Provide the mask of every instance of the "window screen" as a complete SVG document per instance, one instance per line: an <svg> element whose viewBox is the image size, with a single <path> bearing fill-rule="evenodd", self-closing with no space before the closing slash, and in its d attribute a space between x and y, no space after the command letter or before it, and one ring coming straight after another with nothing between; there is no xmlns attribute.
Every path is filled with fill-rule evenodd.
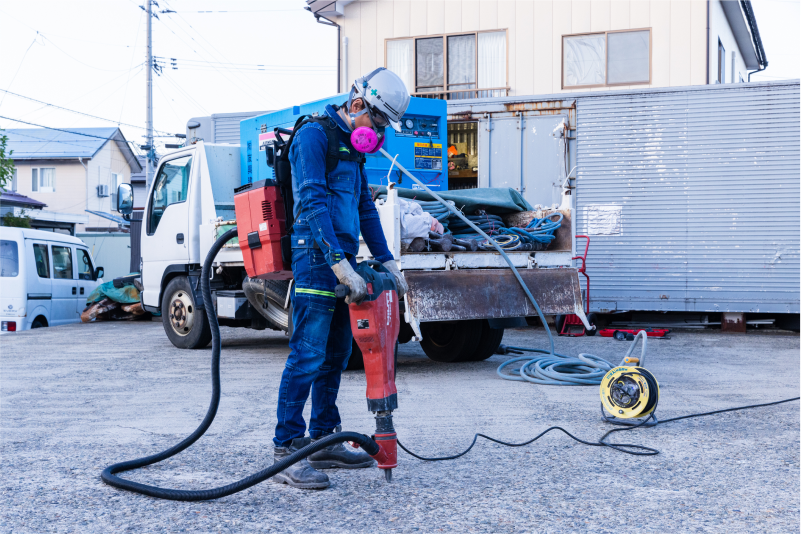
<svg viewBox="0 0 801 534"><path fill-rule="evenodd" d="M57 246L53 245L52 248L53 257L54 275L54 279L73 279L71 247Z"/></svg>
<svg viewBox="0 0 801 534"><path fill-rule="evenodd" d="M0 240L0 277L16 277L19 273L19 259L18 246L16 241L6 240Z"/></svg>
<svg viewBox="0 0 801 534"><path fill-rule="evenodd" d="M34 257L37 273L40 278L50 278L49 255L47 245L43 244L34 244L33 247L34 253Z"/></svg>
<svg viewBox="0 0 801 534"><path fill-rule="evenodd" d="M416 39L416 81L418 92L434 92L443 90L444 82L444 42L442 36L437 38L421 39Z"/></svg>
<svg viewBox="0 0 801 534"><path fill-rule="evenodd" d="M463 89L474 89L476 80L476 37L473 33L468 35L449 36L447 44L448 50L448 86L449 90ZM467 98L470 93L465 93L464 96L458 94L450 96L453 98Z"/></svg>
<svg viewBox="0 0 801 534"><path fill-rule="evenodd" d="M637 31L635 32L617 32L608 34L608 67L607 84L615 84L648 82L650 78L650 68L649 64L650 54L650 31Z"/></svg>
<svg viewBox="0 0 801 534"><path fill-rule="evenodd" d="M605 34L570 37L564 38L564 86L601 85L605 84L606 56L606 38Z"/></svg>
<svg viewBox="0 0 801 534"><path fill-rule="evenodd" d="M82 280L93 280L93 271L94 271L88 251L81 249L77 249L78 278Z"/></svg>
<svg viewBox="0 0 801 534"><path fill-rule="evenodd" d="M33 167L32 172L32 191L34 192L38 192L38 186L39 182L38 169Z"/></svg>
<svg viewBox="0 0 801 534"><path fill-rule="evenodd" d="M153 190L149 209L148 226L148 234L152 235L156 230L165 210L169 205L185 201L187 197L189 179L192 161L192 156L185 156L165 163L158 174Z"/></svg>

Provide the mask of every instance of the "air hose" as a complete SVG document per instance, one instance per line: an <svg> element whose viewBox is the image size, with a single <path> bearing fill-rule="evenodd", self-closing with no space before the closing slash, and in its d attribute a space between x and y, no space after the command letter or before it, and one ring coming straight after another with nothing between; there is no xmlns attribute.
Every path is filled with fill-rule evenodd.
<svg viewBox="0 0 801 534"><path fill-rule="evenodd" d="M212 398L207 412L203 420L196 430L181 442L162 452L149 456L114 464L102 471L101 478L105 483L115 487L162 499L182 501L199 501L219 498L236 493L264 481L314 453L333 444L348 441L356 443L372 456L379 453L379 447L374 440L364 434L344 431L329 435L313 442L261 471L225 486L203 490L183 490L162 488L122 479L115 473L136 469L157 463L176 455L195 443L209 428L216 415L220 399L220 362L221 342L218 318L212 302L210 286L210 275L214 258L226 243L238 234L235 226L218 238L209 251L202 268L201 283L202 296L212 335Z"/></svg>

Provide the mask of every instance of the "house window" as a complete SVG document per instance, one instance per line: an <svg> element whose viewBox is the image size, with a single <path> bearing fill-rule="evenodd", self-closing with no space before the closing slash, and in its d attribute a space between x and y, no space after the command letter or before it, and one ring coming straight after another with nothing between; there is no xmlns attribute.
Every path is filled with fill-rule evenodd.
<svg viewBox="0 0 801 534"><path fill-rule="evenodd" d="M736 59L736 52L732 50L731 57L731 83L735 83L735 73L736 67L735 69Z"/></svg>
<svg viewBox="0 0 801 534"><path fill-rule="evenodd" d="M650 83L651 57L650 29L619 31L563 36L563 88L645 84Z"/></svg>
<svg viewBox="0 0 801 534"><path fill-rule="evenodd" d="M55 168L32 168L32 191L35 192L50 193L55 192Z"/></svg>
<svg viewBox="0 0 801 534"><path fill-rule="evenodd" d="M508 90L507 83L507 33L503 31L476 32L386 40L385 66L401 77L412 95L436 98L457 99L507 95Z"/></svg>
<svg viewBox="0 0 801 534"><path fill-rule="evenodd" d="M12 177L10 187L10 191L15 192L18 190L17 175L17 170L15 167L12 172Z"/></svg>
<svg viewBox="0 0 801 534"><path fill-rule="evenodd" d="M718 42L718 70L717 83L721 84L725 82L725 58L726 54L725 49L722 44L720 40Z"/></svg>

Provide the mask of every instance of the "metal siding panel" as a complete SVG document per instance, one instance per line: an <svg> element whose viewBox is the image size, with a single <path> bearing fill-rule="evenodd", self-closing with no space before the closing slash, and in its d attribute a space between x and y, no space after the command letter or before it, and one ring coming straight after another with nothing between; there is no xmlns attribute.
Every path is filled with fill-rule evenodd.
<svg viewBox="0 0 801 534"><path fill-rule="evenodd" d="M798 83L661 92L580 97L577 104L577 233L587 232L587 208L596 205L622 205L620 235L592 236L587 262L591 283L591 310L799 312L799 224L801 157L799 153L799 87Z"/></svg>

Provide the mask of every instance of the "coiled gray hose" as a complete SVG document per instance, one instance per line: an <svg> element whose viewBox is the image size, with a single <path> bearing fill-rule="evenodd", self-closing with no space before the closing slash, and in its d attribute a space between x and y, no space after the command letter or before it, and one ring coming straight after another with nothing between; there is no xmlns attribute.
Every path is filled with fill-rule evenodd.
<svg viewBox="0 0 801 534"><path fill-rule="evenodd" d="M573 386L578 385L600 385L605 374L614 367L611 363L595 355L583 353L576 358L556 353L552 354L545 350L532 348L515 347L505 346L505 350L511 352L531 352L543 355L534 357L524 356L512 359L500 365L497 370L498 376L506 380L525 381L543 385ZM642 348L638 366L643 366L646 351L647 335L645 331L639 331L619 365L623 365L627 358L632 354L638 339L642 339ZM501 371L506 368L518 362L525 362L520 367L510 370L508 374Z"/></svg>

